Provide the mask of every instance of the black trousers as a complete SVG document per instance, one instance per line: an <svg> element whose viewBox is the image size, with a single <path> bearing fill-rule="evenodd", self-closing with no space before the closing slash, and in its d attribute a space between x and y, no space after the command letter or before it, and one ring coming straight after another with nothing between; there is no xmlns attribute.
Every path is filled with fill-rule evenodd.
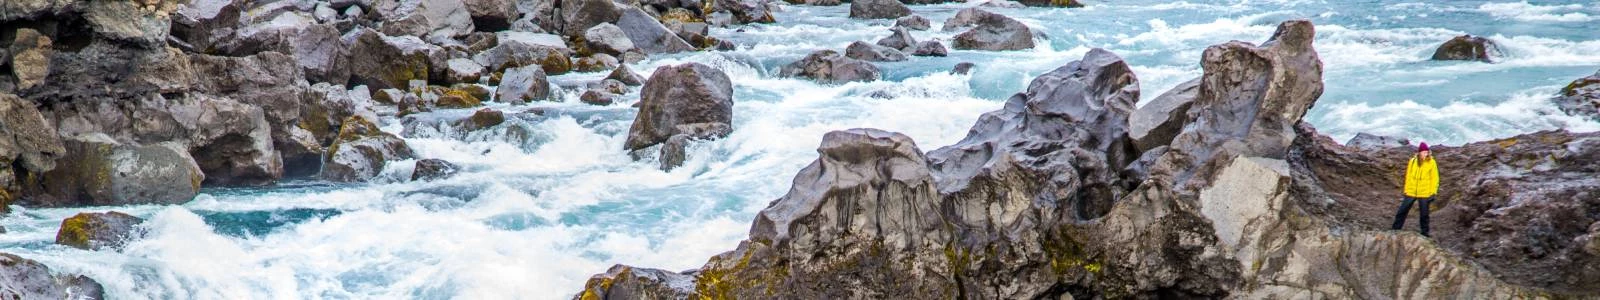
<svg viewBox="0 0 1600 300"><path fill-rule="evenodd" d="M1420 198L1404 197L1404 198L1395 216L1392 229L1397 230L1402 229L1409 211L1413 205L1414 201L1420 200L1419 214L1420 216L1420 233L1425 236L1429 236L1429 203L1432 198Z"/></svg>

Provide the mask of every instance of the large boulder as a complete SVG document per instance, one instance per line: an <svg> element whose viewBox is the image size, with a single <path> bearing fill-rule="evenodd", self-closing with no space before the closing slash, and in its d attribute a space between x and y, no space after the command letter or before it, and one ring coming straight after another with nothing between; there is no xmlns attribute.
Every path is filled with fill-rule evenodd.
<svg viewBox="0 0 1600 300"><path fill-rule="evenodd" d="M715 11L725 11L732 15L733 24L768 23L773 23L777 22L769 10L769 0L714 0L712 10Z"/></svg>
<svg viewBox="0 0 1600 300"><path fill-rule="evenodd" d="M384 34L392 36L412 36L429 40L447 39L463 36L474 31L473 16L464 2L459 0L416 0L412 1L396 1L396 6L380 12L384 19L382 30Z"/></svg>
<svg viewBox="0 0 1600 300"><path fill-rule="evenodd" d="M496 34L497 45L473 56L473 60L479 64L485 66L490 73L502 72L508 69L525 66L540 66L545 73L555 75L563 74L572 70L573 64L570 57L575 52L565 44L562 37L550 34L546 34L519 32L501 32Z"/></svg>
<svg viewBox="0 0 1600 300"><path fill-rule="evenodd" d="M1461 35L1453 38L1440 45L1431 57L1432 60L1472 60L1484 62L1492 62L1493 56L1499 54L1499 47L1492 41L1483 37L1468 35Z"/></svg>
<svg viewBox="0 0 1600 300"><path fill-rule="evenodd" d="M961 19L965 16L972 16L973 28L953 37L952 45L954 49L1000 51L1030 49L1034 47L1033 33L1025 24L1005 16L989 12L976 8L969 8L962 11L945 25L947 29L952 28L950 24L960 24L957 19Z"/></svg>
<svg viewBox="0 0 1600 300"><path fill-rule="evenodd" d="M1600 70L1596 74L1575 80L1560 90L1554 100L1561 110L1571 115L1587 117L1594 120L1600 120Z"/></svg>
<svg viewBox="0 0 1600 300"><path fill-rule="evenodd" d="M338 137L329 148L322 176L326 180L342 182L365 181L377 176L389 161L414 158L414 154L410 147L399 137L383 131L369 120L359 116L354 116L344 121Z"/></svg>
<svg viewBox="0 0 1600 300"><path fill-rule="evenodd" d="M637 150L661 143L676 135L702 135L714 132L713 136L719 137L731 130L733 99L732 83L727 75L721 71L699 63L688 63L680 65L659 67L645 83L640 92L640 107L624 145L625 150Z"/></svg>
<svg viewBox="0 0 1600 300"><path fill-rule="evenodd" d="M104 299L104 288L100 283L88 277L81 275L56 274L44 264L9 253L0 253L0 298L9 299Z"/></svg>
<svg viewBox="0 0 1600 300"><path fill-rule="evenodd" d="M906 16L911 15L911 10L904 4L897 0L857 0L851 2L849 17L857 19L894 19Z"/></svg>
<svg viewBox="0 0 1600 300"><path fill-rule="evenodd" d="M100 213L80 213L62 221L56 239L56 244L87 250L118 249L131 239L137 238L140 233L136 227L145 220L134 216L115 211Z"/></svg>
<svg viewBox="0 0 1600 300"><path fill-rule="evenodd" d="M283 164L281 155L276 148L271 125L261 107L203 94L195 93L176 100L174 105L161 112L141 111L153 118L166 118L177 122L167 139L186 137L189 142L189 151L205 175L204 185L231 186L260 186L274 183L283 176Z"/></svg>
<svg viewBox="0 0 1600 300"><path fill-rule="evenodd" d="M130 145L120 143L103 134L92 134L65 139L66 153L57 163L57 167L38 176L37 183L28 187L30 198L26 201L30 206L51 207L106 206L145 204L181 204L189 201L197 195L205 176L186 148L174 141L150 145Z"/></svg>
<svg viewBox="0 0 1600 300"><path fill-rule="evenodd" d="M1134 112L1130 118L1129 135L1141 152L1168 145L1188 123L1189 108L1193 103L1201 81L1197 78L1183 83L1160 95Z"/></svg>
<svg viewBox="0 0 1600 300"><path fill-rule="evenodd" d="M880 70L871 63L847 57L833 50L819 50L793 63L786 65L780 69L780 76L787 77L797 77L808 78L824 84L840 84L850 82L867 82L879 80L882 76Z"/></svg>
<svg viewBox="0 0 1600 300"><path fill-rule="evenodd" d="M860 41L856 41L848 46L844 55L849 58L873 62L890 62L903 61L907 59L906 55L900 51L894 48L871 44Z"/></svg>
<svg viewBox="0 0 1600 300"><path fill-rule="evenodd" d="M528 66L509 69L504 73L499 86L495 90L495 98L497 102L512 103L525 103L531 101L541 101L548 100L550 96L550 84L545 73L538 66Z"/></svg>
<svg viewBox="0 0 1600 300"><path fill-rule="evenodd" d="M637 7L622 8L620 15L616 20L615 25L621 29L638 49L650 54L663 53L675 53L696 50L693 46L668 29L659 21Z"/></svg>
<svg viewBox="0 0 1600 300"><path fill-rule="evenodd" d="M948 50L941 42L934 40L929 40L917 44L912 51L912 56L926 56L943 57L948 55Z"/></svg>
<svg viewBox="0 0 1600 300"><path fill-rule="evenodd" d="M604 79L609 80L615 80L629 86L641 86L644 82L644 78L634 72L625 64L620 65L607 75Z"/></svg>
<svg viewBox="0 0 1600 300"><path fill-rule="evenodd" d="M350 59L349 64L351 85L366 85L374 89L405 88L410 80L429 80L433 58L442 54L442 49L411 36L389 36L370 29L361 29L345 34L342 38L343 43L349 47Z"/></svg>

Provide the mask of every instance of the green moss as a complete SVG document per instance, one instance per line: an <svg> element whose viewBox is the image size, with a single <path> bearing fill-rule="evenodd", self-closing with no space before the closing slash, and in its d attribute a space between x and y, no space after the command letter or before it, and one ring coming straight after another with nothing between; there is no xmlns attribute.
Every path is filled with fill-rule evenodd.
<svg viewBox="0 0 1600 300"><path fill-rule="evenodd" d="M539 63L544 72L548 75L559 75L567 73L571 71L573 66L571 60L567 56L556 53L551 53L546 55L540 63Z"/></svg>
<svg viewBox="0 0 1600 300"><path fill-rule="evenodd" d="M1051 4L1054 6L1060 7L1075 8L1084 7L1084 5L1076 0L1051 0Z"/></svg>
<svg viewBox="0 0 1600 300"><path fill-rule="evenodd" d="M469 92L457 89L448 89L440 97L436 105L440 107L449 108L466 108L480 106L482 105L480 100Z"/></svg>
<svg viewBox="0 0 1600 300"><path fill-rule="evenodd" d="M395 66L388 69L386 73L380 74L382 80L394 87L402 88L407 86L409 80L425 80L428 78L429 68L424 57L419 55L406 61L398 62Z"/></svg>
<svg viewBox="0 0 1600 300"><path fill-rule="evenodd" d="M92 230L90 222L90 215L83 212L62 221L60 229L56 238L56 243L82 249L89 249L89 241Z"/></svg>

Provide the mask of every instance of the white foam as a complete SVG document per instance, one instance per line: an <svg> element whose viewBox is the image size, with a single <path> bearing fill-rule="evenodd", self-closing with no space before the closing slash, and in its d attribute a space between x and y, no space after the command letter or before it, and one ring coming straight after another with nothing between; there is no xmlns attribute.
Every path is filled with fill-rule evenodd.
<svg viewBox="0 0 1600 300"><path fill-rule="evenodd" d="M1535 5L1524 1L1511 3L1486 3L1478 6L1477 10L1498 18L1508 18L1520 21L1539 22L1586 22L1600 19L1583 12L1584 8L1582 4L1550 5Z"/></svg>

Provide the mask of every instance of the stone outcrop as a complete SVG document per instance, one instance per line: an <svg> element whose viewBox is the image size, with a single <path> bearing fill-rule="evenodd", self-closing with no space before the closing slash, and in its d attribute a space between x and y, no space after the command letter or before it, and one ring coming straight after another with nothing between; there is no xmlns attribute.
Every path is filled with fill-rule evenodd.
<svg viewBox="0 0 1600 300"><path fill-rule="evenodd" d="M12 168L0 168L0 211L9 211L9 205L21 195L23 182L19 179L32 177L56 169L56 160L66 154L66 150L58 138L56 130L31 103L9 94L0 94L0 162Z"/></svg>
<svg viewBox="0 0 1600 300"><path fill-rule="evenodd" d="M882 76L880 70L871 63L847 57L833 50L820 50L810 54L802 59L782 67L779 75L785 77L797 77L808 78L823 84L841 84L851 82L867 82L879 80Z"/></svg>
<svg viewBox="0 0 1600 300"><path fill-rule="evenodd" d="M1485 62L1492 62L1494 56L1499 55L1499 47L1492 41L1483 37L1468 35L1462 35L1453 38L1440 45L1435 51L1431 58L1433 60L1471 60Z"/></svg>
<svg viewBox="0 0 1600 300"><path fill-rule="evenodd" d="M1589 272L1592 261L1588 251L1594 219L1583 214L1595 192L1593 157L1600 154L1594 134L1548 133L1470 145L1461 151L1442 146L1436 153L1460 156L1459 170L1441 191L1466 191L1447 206L1479 213L1471 230L1485 234L1435 230L1436 236L1453 235L1437 243L1417 234L1376 230L1357 215L1385 219L1391 214L1370 212L1349 202L1375 203L1391 213L1394 203L1379 196L1397 188L1378 183L1398 179L1388 170L1369 170L1370 163L1403 161L1402 149L1381 150L1398 157L1373 158L1317 135L1300 119L1322 92L1321 64L1311 44L1315 33L1309 21L1285 21L1265 45L1231 42L1209 47L1203 56L1204 74L1197 84L1181 130L1167 143L1145 151L1133 145L1128 129L1139 85L1125 62L1105 50L1091 50L1084 58L1040 76L999 110L982 115L964 140L925 154L906 136L867 128L828 132L818 150L819 158L796 175L791 191L757 214L748 238L732 251L716 255L698 270L676 273L622 266L592 278L580 296L627 298L764 298L776 296L802 298L957 298L996 299L1125 298L1540 298L1555 295L1592 295ZM1470 258L1459 253L1501 255L1537 247L1545 256ZM665 283L693 275L693 290ZM1453 243L1486 247L1470 251L1451 249ZM646 270L654 276L623 276L630 270ZM1498 202L1499 208L1456 203ZM1516 221L1564 219L1561 223ZM1517 273L1559 269L1545 274Z"/></svg>
<svg viewBox="0 0 1600 300"><path fill-rule="evenodd" d="M732 83L727 75L721 71L699 63L688 63L680 65L659 67L645 83L640 92L640 109L630 129L624 146L626 150L638 150L664 142L676 135L695 136L699 135L724 136L731 130L733 99Z"/></svg>
<svg viewBox="0 0 1600 300"><path fill-rule="evenodd" d="M345 120L337 138L329 148L322 176L325 180L347 182L368 180L378 175L389 161L414 158L414 154L409 146L397 136L383 131L369 120L356 116Z"/></svg>
<svg viewBox="0 0 1600 300"><path fill-rule="evenodd" d="M944 25L946 31L965 26L973 26L972 28L953 37L952 45L954 49L999 51L1032 49L1034 45L1032 30L1022 23L1006 16L989 12L976 8L969 8L961 11Z"/></svg>
<svg viewBox="0 0 1600 300"><path fill-rule="evenodd" d="M850 8L849 17L857 19L894 19L911 15L911 10L904 4L896 0L857 0L850 3Z"/></svg>
<svg viewBox="0 0 1600 300"><path fill-rule="evenodd" d="M138 238L138 230L136 226L144 221L143 219L120 212L111 211L103 213L80 213L62 221L60 229L56 237L56 243L76 248L88 250L115 249L122 247L129 239Z"/></svg>
<svg viewBox="0 0 1600 300"><path fill-rule="evenodd" d="M1596 74L1575 80L1562 88L1553 100L1562 111L1575 116L1584 116L1594 120L1600 120L1600 70Z"/></svg>
<svg viewBox="0 0 1600 300"><path fill-rule="evenodd" d="M55 274L50 268L39 262L8 253L0 253L0 298L11 299L101 299L105 298L103 286L95 280L82 275Z"/></svg>

